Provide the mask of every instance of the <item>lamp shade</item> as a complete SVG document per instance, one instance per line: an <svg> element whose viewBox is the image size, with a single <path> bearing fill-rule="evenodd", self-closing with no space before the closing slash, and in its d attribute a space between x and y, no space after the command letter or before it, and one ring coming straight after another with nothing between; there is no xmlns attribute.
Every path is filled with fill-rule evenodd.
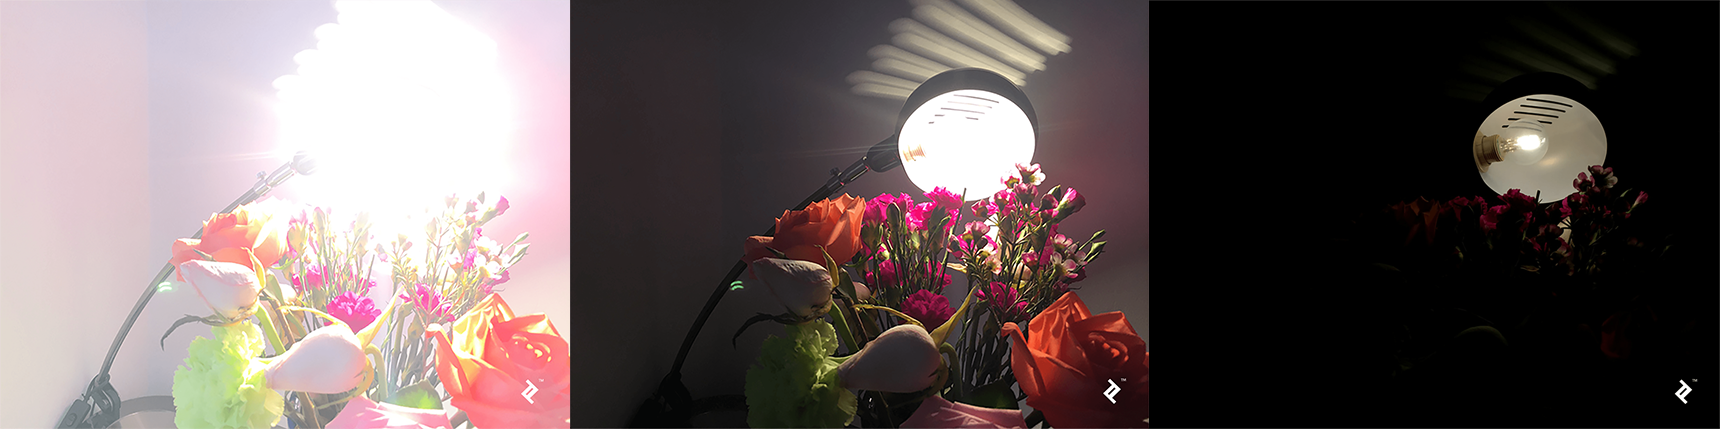
<svg viewBox="0 0 1720 429"><path fill-rule="evenodd" d="M1016 164L1031 162L1037 139L1037 122L1033 109L1020 89L1001 75L982 69L967 68L948 71L928 79L909 96L898 123L897 155L910 180L923 190L929 192L936 187L943 187L955 193L965 193L967 201L983 198L1003 189L1000 179L1012 173Z"/></svg>
<svg viewBox="0 0 1720 429"><path fill-rule="evenodd" d="M1495 162L1479 173L1484 181L1495 193L1503 194L1512 189L1518 189L1525 194L1535 195L1538 191L1542 202L1562 199L1575 191L1570 182L1590 165L1604 165L1607 149L1607 138L1603 127L1593 111L1574 99L1552 94L1533 94L1514 99L1499 106L1479 125L1478 135L1501 135L1512 131L1514 122L1527 118L1540 124L1543 130L1545 143L1541 148L1546 151L1539 161L1525 165L1509 162Z"/></svg>
<svg viewBox="0 0 1720 429"><path fill-rule="evenodd" d="M1476 131L1476 141L1488 140L1503 145L1531 134L1536 135L1539 145L1528 153L1538 160L1521 165L1501 147L1494 163L1478 164L1480 177L1492 191L1501 195L1515 188L1528 195L1539 195L1542 202L1559 200L1576 191L1570 182L1589 166L1605 164L1608 146L1606 133L1596 113L1605 111L1605 106L1595 106L1599 101L1591 89L1574 79L1559 73L1537 72L1517 76L1499 84L1484 100L1476 116L1482 119Z"/></svg>

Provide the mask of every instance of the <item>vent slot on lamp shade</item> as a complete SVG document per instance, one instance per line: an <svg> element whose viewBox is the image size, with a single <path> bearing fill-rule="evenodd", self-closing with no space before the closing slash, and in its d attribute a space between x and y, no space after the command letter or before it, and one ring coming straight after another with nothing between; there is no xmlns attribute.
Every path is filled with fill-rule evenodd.
<svg viewBox="0 0 1720 429"><path fill-rule="evenodd" d="M1514 121L1527 118L1543 125L1547 142L1547 154L1538 162L1528 165L1518 165L1508 162L1497 162L1490 165L1480 174L1485 183L1497 194L1503 194L1514 188L1533 197L1538 191L1542 202L1559 200L1575 192L1570 182L1590 165L1604 165L1607 147L1607 139L1603 125L1591 110L1570 98L1549 94L1536 94L1515 99L1496 108L1482 123L1477 132L1482 135L1497 135Z"/></svg>

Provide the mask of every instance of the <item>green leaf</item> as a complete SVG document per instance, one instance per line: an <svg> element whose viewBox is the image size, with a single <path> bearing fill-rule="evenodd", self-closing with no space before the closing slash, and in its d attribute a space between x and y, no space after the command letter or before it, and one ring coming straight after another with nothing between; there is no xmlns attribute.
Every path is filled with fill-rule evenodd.
<svg viewBox="0 0 1720 429"><path fill-rule="evenodd" d="M412 408L442 410L442 405L435 393L433 387L425 380L407 387L398 392L383 402Z"/></svg>
<svg viewBox="0 0 1720 429"><path fill-rule="evenodd" d="M1002 380L980 387L971 392L966 398L960 398L956 401L982 407L1001 409L1019 409L1019 404L1016 400L1012 388L1012 383L1007 380Z"/></svg>

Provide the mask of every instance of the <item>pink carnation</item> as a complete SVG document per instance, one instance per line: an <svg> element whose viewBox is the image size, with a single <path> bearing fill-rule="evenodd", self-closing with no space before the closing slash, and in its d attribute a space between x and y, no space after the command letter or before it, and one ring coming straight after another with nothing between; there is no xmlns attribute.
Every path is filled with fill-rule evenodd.
<svg viewBox="0 0 1720 429"><path fill-rule="evenodd" d="M901 312L921 322L929 331L943 325L952 316L954 311L947 297L927 290L920 290L908 296L903 302Z"/></svg>
<svg viewBox="0 0 1720 429"><path fill-rule="evenodd" d="M936 187L930 192L925 193L925 196L935 203L938 208L951 209L960 209L963 197L954 193L943 187Z"/></svg>
<svg viewBox="0 0 1720 429"><path fill-rule="evenodd" d="M374 303L371 298L359 295L350 291L337 296L328 303L327 308L330 315L346 323L355 333L369 326L380 315L381 311L375 308Z"/></svg>
<svg viewBox="0 0 1720 429"><path fill-rule="evenodd" d="M1020 319L1025 315L1027 303L1019 301L1019 294L1014 287L1001 282L992 282L987 288L976 292L977 296L986 300L992 311L998 314L1000 320L1007 321L1015 321Z"/></svg>
<svg viewBox="0 0 1720 429"><path fill-rule="evenodd" d="M446 321L450 322L454 321L452 304L445 300L441 293L420 282L414 290L402 291L400 297L409 301L432 316L431 323Z"/></svg>
<svg viewBox="0 0 1720 429"><path fill-rule="evenodd" d="M895 265L892 261L887 260L880 262L877 272L867 272L864 276L867 283L874 289L882 289L899 285L900 277Z"/></svg>

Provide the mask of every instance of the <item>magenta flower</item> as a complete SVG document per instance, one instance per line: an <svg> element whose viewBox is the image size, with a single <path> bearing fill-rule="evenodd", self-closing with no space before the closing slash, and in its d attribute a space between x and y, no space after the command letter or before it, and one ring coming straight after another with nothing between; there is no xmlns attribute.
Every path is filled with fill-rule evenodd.
<svg viewBox="0 0 1720 429"><path fill-rule="evenodd" d="M1063 196L1056 206L1056 213L1054 216L1055 221L1060 221L1081 210L1086 204L1085 197L1075 189L1071 188L1065 191Z"/></svg>
<svg viewBox="0 0 1720 429"><path fill-rule="evenodd" d="M1639 191L1632 205L1632 208L1639 205L1643 204L1647 201L1648 197L1646 192L1641 192Z"/></svg>
<svg viewBox="0 0 1720 429"><path fill-rule="evenodd" d="M1015 192L1011 189L1005 189L997 192L991 199L995 202L989 206L996 212L1005 213L1009 213L1015 211L1018 205Z"/></svg>
<svg viewBox="0 0 1720 429"><path fill-rule="evenodd" d="M1481 226L1484 232L1491 233L1497 229L1500 215L1504 213L1507 207L1503 205L1488 208L1480 215L1479 220Z"/></svg>
<svg viewBox="0 0 1720 429"><path fill-rule="evenodd" d="M1610 189L1617 185L1618 179L1614 174L1612 168L1598 165L1592 165L1588 169L1597 185L1607 189Z"/></svg>
<svg viewBox="0 0 1720 429"><path fill-rule="evenodd" d="M952 279L950 275L943 272L943 266L935 261L927 265L927 271L926 276L930 279L935 279L934 285L939 293L946 287L952 283Z"/></svg>
<svg viewBox="0 0 1720 429"><path fill-rule="evenodd" d="M930 202L924 202L915 205L910 209L905 217L908 226L910 230L921 231L928 229L927 221L929 220L930 215L936 207L936 203Z"/></svg>
<svg viewBox="0 0 1720 429"><path fill-rule="evenodd" d="M953 208L961 208L962 196L956 194L943 187L936 187L930 192L925 193L925 196L937 205L937 207L948 209Z"/></svg>
<svg viewBox="0 0 1720 429"><path fill-rule="evenodd" d="M502 284L508 281L510 278L508 271L503 270L498 277L492 281L487 281L481 285L481 289L484 295L488 295L492 293L495 286Z"/></svg>
<svg viewBox="0 0 1720 429"><path fill-rule="evenodd" d="M1020 175L1022 181L1030 185L1036 185L1040 184L1044 177L1041 173L1041 166L1038 164L1016 164L1016 168Z"/></svg>
<svg viewBox="0 0 1720 429"><path fill-rule="evenodd" d="M302 278L295 274L288 276L296 291L302 293L322 287L325 283L325 275L322 267L318 265L307 265L305 276Z"/></svg>
<svg viewBox="0 0 1720 429"><path fill-rule="evenodd" d="M1057 253L1065 256L1072 255L1076 249L1073 248L1075 244L1073 240L1061 234L1054 234L1047 239L1046 249L1053 250Z"/></svg>
<svg viewBox="0 0 1720 429"><path fill-rule="evenodd" d="M500 216L506 212L510 206L509 202L505 196L499 198L496 207L496 216Z"/></svg>
<svg viewBox="0 0 1720 429"><path fill-rule="evenodd" d="M465 269L469 269L473 268L477 254L477 248L473 248L468 250L464 257L462 262Z"/></svg>
<svg viewBox="0 0 1720 429"><path fill-rule="evenodd" d="M987 288L976 292L977 296L985 300L1002 321L1014 321L1019 320L1025 315L1027 303L1019 301L1019 293L1012 286L999 282L992 282Z"/></svg>
<svg viewBox="0 0 1720 429"><path fill-rule="evenodd" d="M903 300L901 312L921 322L929 330L933 330L943 325L952 316L954 311L947 297L927 290L918 290Z"/></svg>
<svg viewBox="0 0 1720 429"><path fill-rule="evenodd" d="M878 198L865 202L865 210L862 219L862 225L867 226L879 225L885 222L887 218L887 213L889 202L882 199L889 197L887 193Z"/></svg>
<svg viewBox="0 0 1720 429"><path fill-rule="evenodd" d="M414 294L412 290L403 291L400 296L426 312L432 317L432 323L442 321L450 322L454 321L453 311L451 303L446 301L440 292L422 283L418 283Z"/></svg>
<svg viewBox="0 0 1720 429"><path fill-rule="evenodd" d="M1535 198L1531 196L1524 194L1518 189L1509 189L1501 198L1506 206L1509 206L1510 211L1519 213L1533 210L1536 205Z"/></svg>
<svg viewBox="0 0 1720 429"><path fill-rule="evenodd" d="M865 281L874 289L882 289L899 285L900 277L897 269L895 265L892 261L886 260L879 263L879 266L876 272L869 272L865 273Z"/></svg>
<svg viewBox="0 0 1720 429"><path fill-rule="evenodd" d="M986 218L998 211L996 205L988 199L982 199L974 202L970 207L970 211L978 218Z"/></svg>
<svg viewBox="0 0 1720 429"><path fill-rule="evenodd" d="M337 296L328 303L327 308L330 315L346 323L355 333L369 326L380 315L381 311L375 307L372 299L350 291Z"/></svg>
<svg viewBox="0 0 1720 429"><path fill-rule="evenodd" d="M1021 182L1014 185L1012 189L1016 195L1017 200L1021 202L1025 205L1031 205L1033 196L1037 193L1037 188L1035 185L1025 182Z"/></svg>

